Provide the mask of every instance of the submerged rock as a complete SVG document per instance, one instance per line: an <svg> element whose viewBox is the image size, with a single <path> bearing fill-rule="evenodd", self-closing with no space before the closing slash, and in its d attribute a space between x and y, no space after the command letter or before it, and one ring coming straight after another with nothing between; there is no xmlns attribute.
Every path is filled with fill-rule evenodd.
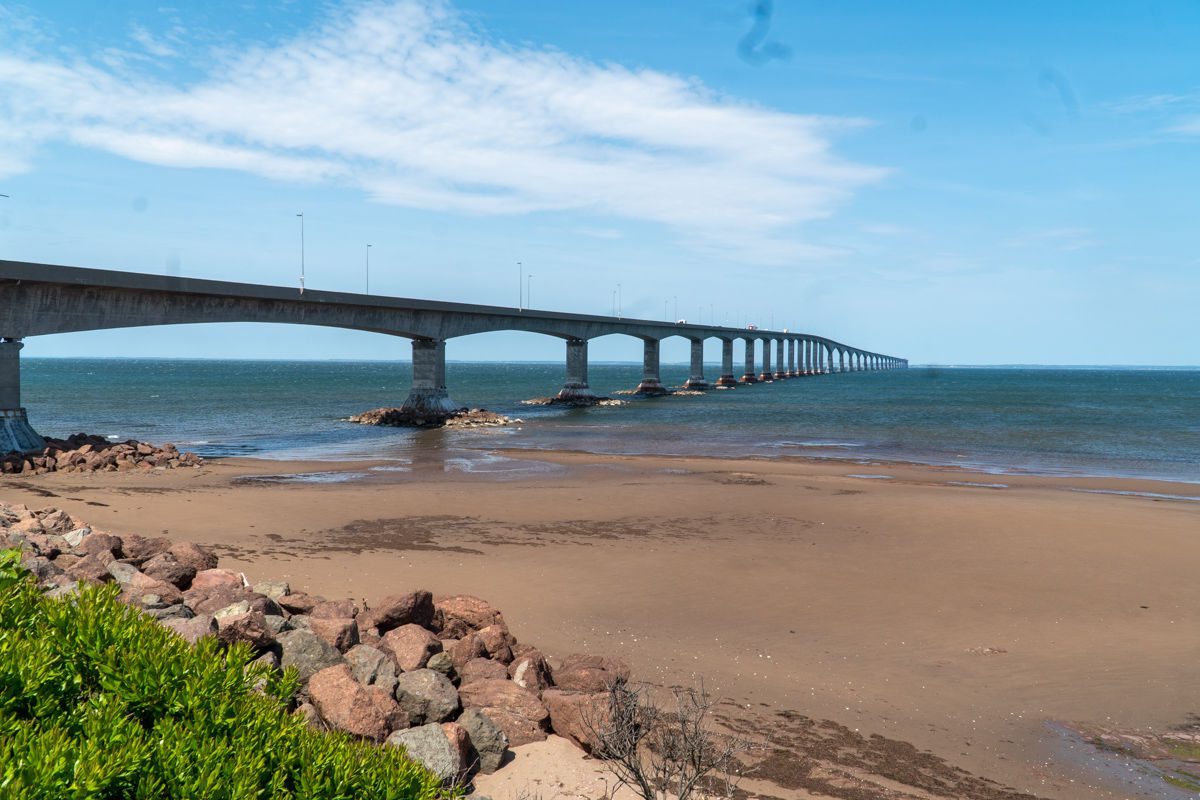
<svg viewBox="0 0 1200 800"><path fill-rule="evenodd" d="M415 412L397 408L378 408L349 417L347 421L359 424L396 427L435 428L442 427L457 428L496 427L514 424L521 424L523 420L504 416L484 409L470 409L464 408L449 412Z"/></svg>

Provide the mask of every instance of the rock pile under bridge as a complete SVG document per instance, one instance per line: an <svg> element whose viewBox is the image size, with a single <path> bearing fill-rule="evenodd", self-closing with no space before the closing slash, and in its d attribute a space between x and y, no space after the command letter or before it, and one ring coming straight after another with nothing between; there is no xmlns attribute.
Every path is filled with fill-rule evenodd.
<svg viewBox="0 0 1200 800"><path fill-rule="evenodd" d="M179 451L174 444L165 444L160 447L134 440L116 443L101 436L78 433L64 440L47 438L45 449L28 453L12 452L0 456L0 472L7 474L43 474L51 472L117 472L163 468L198 467L204 463L204 459L192 453Z"/></svg>

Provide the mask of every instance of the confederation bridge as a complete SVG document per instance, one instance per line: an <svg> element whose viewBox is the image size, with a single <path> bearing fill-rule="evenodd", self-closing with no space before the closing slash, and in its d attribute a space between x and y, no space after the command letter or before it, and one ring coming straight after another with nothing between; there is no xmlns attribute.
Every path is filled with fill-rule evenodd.
<svg viewBox="0 0 1200 800"><path fill-rule="evenodd" d="M594 396L588 385L588 340L618 333L641 339L644 345L643 374L635 392L647 396L668 393L660 380L660 343L675 335L691 342L691 368L685 388L708 388L703 361L703 342L712 337L722 342L721 372L714 382L722 387L820 374L907 368L905 359L866 351L813 334L658 321L333 292L174 277L0 260L0 451L41 449L45 443L29 424L20 400L20 353L25 337L107 329L193 323L240 322L302 324L370 331L412 340L413 387L401 408L419 414L445 414L459 408L448 395L445 378L445 347L448 339L491 331L529 331L565 340L565 380L557 398L585 402ZM734 371L734 340L744 342L744 368L740 377Z"/></svg>

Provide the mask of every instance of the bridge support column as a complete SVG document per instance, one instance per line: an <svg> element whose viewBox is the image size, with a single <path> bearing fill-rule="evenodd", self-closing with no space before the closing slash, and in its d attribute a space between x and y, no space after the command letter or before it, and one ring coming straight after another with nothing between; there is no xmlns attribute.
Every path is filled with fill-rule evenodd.
<svg viewBox="0 0 1200 800"><path fill-rule="evenodd" d="M758 381L755 371L755 340L751 339L745 339L745 360L744 373L739 381L742 383L754 383Z"/></svg>
<svg viewBox="0 0 1200 800"><path fill-rule="evenodd" d="M645 339L644 344L644 355L643 376L641 381L635 389L635 393L643 395L662 395L668 392L662 384L660 378L660 341L655 339Z"/></svg>
<svg viewBox="0 0 1200 800"><path fill-rule="evenodd" d="M20 390L20 366L19 353L24 344L18 339L4 338L0 343L0 452L25 452L44 449L45 445L44 439L32 429L28 421L26 411L21 405Z"/></svg>
<svg viewBox="0 0 1200 800"><path fill-rule="evenodd" d="M781 338L776 341L776 349L775 370L773 374L774 379L781 380L790 376L787 373L787 365L785 359L785 340Z"/></svg>
<svg viewBox="0 0 1200 800"><path fill-rule="evenodd" d="M566 371L564 385L557 395L558 400L589 400L595 398L595 394L590 390L588 383L588 345L586 340L580 339L567 339L566 344Z"/></svg>
<svg viewBox="0 0 1200 800"><path fill-rule="evenodd" d="M701 390L707 389L709 385L703 374L703 348L704 340L694 338L691 342L690 375L683 388Z"/></svg>
<svg viewBox="0 0 1200 800"><path fill-rule="evenodd" d="M806 339L800 341L800 354L799 375L805 376L813 374L812 363L812 358L813 350L812 341Z"/></svg>
<svg viewBox="0 0 1200 800"><path fill-rule="evenodd" d="M722 360L721 373L715 384L719 386L734 386L737 382L736 378L733 373L733 339L722 339Z"/></svg>
<svg viewBox="0 0 1200 800"><path fill-rule="evenodd" d="M762 349L762 372L759 377L760 381L770 381L774 379L774 375L771 365L772 361L771 344L771 339L764 339Z"/></svg>
<svg viewBox="0 0 1200 800"><path fill-rule="evenodd" d="M459 410L460 406L449 398L445 382L445 339L414 339L412 343L413 357L413 377L411 391L401 407L403 411L418 415L447 415Z"/></svg>

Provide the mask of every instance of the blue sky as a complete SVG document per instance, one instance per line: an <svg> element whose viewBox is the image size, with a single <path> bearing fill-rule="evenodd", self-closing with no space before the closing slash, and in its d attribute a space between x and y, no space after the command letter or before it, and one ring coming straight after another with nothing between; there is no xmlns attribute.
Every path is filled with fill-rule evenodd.
<svg viewBox="0 0 1200 800"><path fill-rule="evenodd" d="M932 363L1195 364L1200 286L1200 54L1200 5L1193 2L815 3L781 0L755 36L748 2L452 2L164 4L158 2L10 4L0 0L0 194L0 258L294 285L299 271L298 211L305 212L308 286L361 291L368 242L373 292L485 303L517 303L517 261L525 264L533 306L605 314L620 283L625 314L790 327ZM43 337L27 342L26 355L407 358L406 342L367 334L286 327L212 325ZM558 359L562 343L525 334L494 334L450 342L453 359ZM612 336L593 343L592 358L636 360L641 343ZM685 360L685 342L669 340L663 358Z"/></svg>

